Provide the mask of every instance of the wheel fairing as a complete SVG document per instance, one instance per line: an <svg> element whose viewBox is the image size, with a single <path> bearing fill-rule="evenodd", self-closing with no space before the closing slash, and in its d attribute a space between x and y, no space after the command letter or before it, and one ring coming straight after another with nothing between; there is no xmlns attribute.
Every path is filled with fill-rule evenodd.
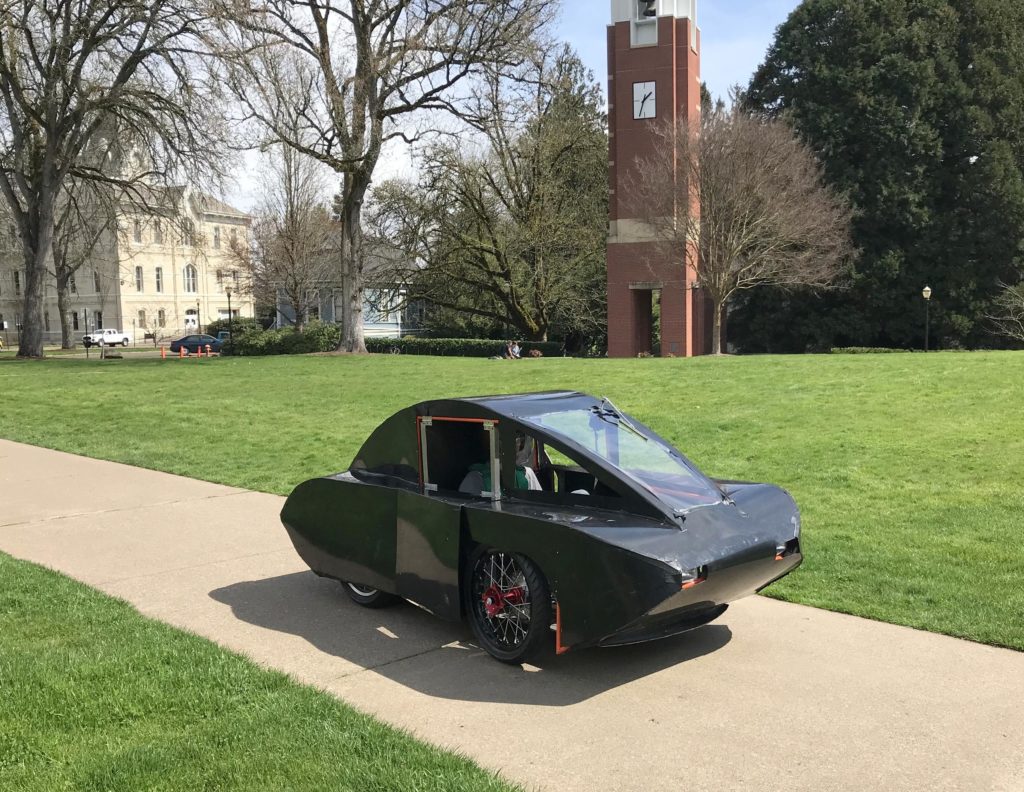
<svg viewBox="0 0 1024 792"><path fill-rule="evenodd" d="M394 593L396 500L396 490L368 485L357 481L333 477L313 479L299 485L287 499L281 513L281 518L300 557L317 573L344 581L353 580L388 593Z"/></svg>

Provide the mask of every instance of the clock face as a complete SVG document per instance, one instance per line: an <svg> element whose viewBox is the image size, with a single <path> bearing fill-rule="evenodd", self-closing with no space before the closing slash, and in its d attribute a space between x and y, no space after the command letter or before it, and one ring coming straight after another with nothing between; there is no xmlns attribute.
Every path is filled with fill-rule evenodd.
<svg viewBox="0 0 1024 792"><path fill-rule="evenodd" d="M656 100L655 91L656 85L654 81L648 82L633 83L633 114L635 119L650 119L656 117Z"/></svg>

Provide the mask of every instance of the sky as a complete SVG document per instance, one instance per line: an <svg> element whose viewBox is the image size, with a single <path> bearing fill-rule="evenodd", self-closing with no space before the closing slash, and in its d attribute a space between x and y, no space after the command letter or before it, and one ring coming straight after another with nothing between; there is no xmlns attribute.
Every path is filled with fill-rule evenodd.
<svg viewBox="0 0 1024 792"><path fill-rule="evenodd" d="M702 77L715 97L727 97L731 85L745 85L762 61L776 29L799 4L800 0L698 0L698 23L702 37ZM607 55L606 32L610 19L610 0L562 0L562 11L556 26L556 34L574 47L602 85L607 88ZM254 175L260 168L258 156L246 156L241 176L228 191L227 201L238 208L249 212L254 206L257 191ZM411 168L411 160L403 151L389 151L374 180L400 175Z"/></svg>
<svg viewBox="0 0 1024 792"><path fill-rule="evenodd" d="M799 0L698 0L697 20L702 40L702 77L715 97L725 97L733 84L745 85L761 62L773 38L775 30L799 4ZM560 38L572 44L586 64L602 83L606 82L606 64L607 58L606 29L610 19L610 0L563 0L563 10L557 28Z"/></svg>

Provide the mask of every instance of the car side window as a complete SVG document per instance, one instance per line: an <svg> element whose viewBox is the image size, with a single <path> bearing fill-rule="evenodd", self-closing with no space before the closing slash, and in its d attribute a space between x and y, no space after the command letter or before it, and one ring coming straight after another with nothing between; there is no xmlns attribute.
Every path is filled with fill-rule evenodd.
<svg viewBox="0 0 1024 792"><path fill-rule="evenodd" d="M417 419L420 447L420 476L424 492L468 495L497 501L501 499L501 470L498 449L497 421L478 419L421 416Z"/></svg>
<svg viewBox="0 0 1024 792"><path fill-rule="evenodd" d="M573 457L524 432L517 431L515 437L515 472L512 495L525 499L557 504L576 503L582 505L608 506L607 499L620 500L620 493L602 481L600 476Z"/></svg>

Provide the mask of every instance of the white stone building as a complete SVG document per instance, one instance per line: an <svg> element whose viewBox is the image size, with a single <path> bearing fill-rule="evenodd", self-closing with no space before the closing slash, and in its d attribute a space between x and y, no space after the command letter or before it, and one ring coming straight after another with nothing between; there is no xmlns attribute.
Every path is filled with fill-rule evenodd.
<svg viewBox="0 0 1024 792"><path fill-rule="evenodd" d="M119 214L116 232L107 233L75 275L70 293L69 320L77 344L84 332L109 327L133 334L137 344L165 341L205 328L211 320L228 318L228 289L234 316L253 317L254 306L240 262L231 252L232 244L246 245L249 216L212 197L177 189L163 192L164 201L147 201L147 206L126 205ZM24 267L20 247L13 225L0 231L0 329L6 344L16 344L23 310ZM45 344L60 344L61 337L56 282L52 272L46 282L43 307ZM156 203L168 208L155 209Z"/></svg>

